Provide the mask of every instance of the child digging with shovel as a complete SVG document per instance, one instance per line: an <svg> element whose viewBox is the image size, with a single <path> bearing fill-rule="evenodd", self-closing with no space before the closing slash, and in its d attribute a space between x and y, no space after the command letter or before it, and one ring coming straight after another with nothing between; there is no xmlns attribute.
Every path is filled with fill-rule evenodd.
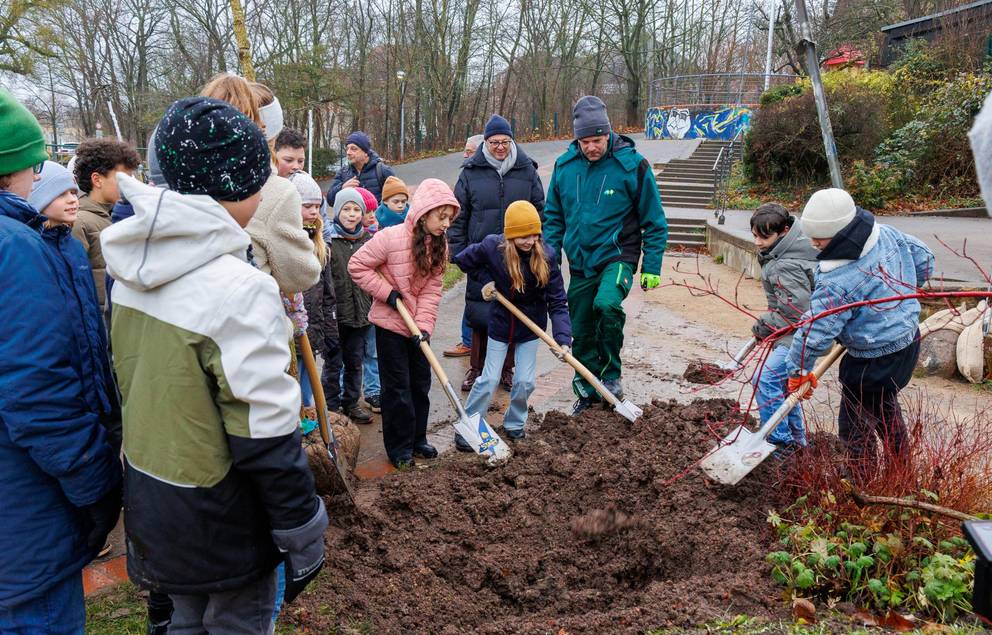
<svg viewBox="0 0 992 635"><path fill-rule="evenodd" d="M490 279L498 292L507 298L540 327L544 328L550 314L555 341L565 349L571 344L571 326L563 280L558 263L545 249L541 236L541 219L534 205L527 201L516 201L506 208L503 235L490 235L481 242L470 246L455 256L453 260L461 269ZM496 304L491 310L488 328L487 355L482 373L472 387L466 406L466 413L483 415L487 412L494 390L499 383L506 354L511 343L515 344L514 369L509 406L504 418L505 435L514 442L524 438L528 398L535 388L536 356L540 340L502 305ZM459 450L471 452L472 448L461 436L456 434L456 446Z"/></svg>

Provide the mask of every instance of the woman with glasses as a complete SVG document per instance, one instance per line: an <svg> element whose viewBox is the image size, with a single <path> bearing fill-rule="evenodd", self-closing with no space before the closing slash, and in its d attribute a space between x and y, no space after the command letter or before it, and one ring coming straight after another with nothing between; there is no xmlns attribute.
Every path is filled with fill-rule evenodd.
<svg viewBox="0 0 992 635"><path fill-rule="evenodd" d="M505 118L494 114L485 125L482 143L473 155L464 162L455 189L455 195L462 207L447 233L452 257L471 245L477 244L490 235L503 233L504 216L508 206L515 201L529 201L541 214L544 206L544 187L537 173L537 165L515 142L510 124ZM482 278L480 272L470 272L468 276L466 291L466 318L473 332L469 367L461 390L468 392L483 370L486 351L487 333L491 305L482 299L481 288L488 280ZM508 361L503 370L501 385L508 390L512 384L512 352L507 355ZM472 451L466 442L455 436L458 449Z"/></svg>

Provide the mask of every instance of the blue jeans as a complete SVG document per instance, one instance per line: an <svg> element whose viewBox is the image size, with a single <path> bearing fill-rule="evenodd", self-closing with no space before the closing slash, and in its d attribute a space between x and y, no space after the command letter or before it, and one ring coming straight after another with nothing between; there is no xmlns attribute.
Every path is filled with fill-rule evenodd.
<svg viewBox="0 0 992 635"><path fill-rule="evenodd" d="M535 388L536 364L536 354L540 341L535 339L527 342L515 343L515 365L509 406L504 417L504 430L523 430L527 416L527 404L529 397ZM499 383L509 344L488 338L484 368L481 375L473 385L466 404L466 412L470 415L477 413L484 418L495 390Z"/></svg>
<svg viewBox="0 0 992 635"><path fill-rule="evenodd" d="M280 613L285 595L285 563L280 563L276 568L276 573L277 577L276 584L276 592L272 617L272 622L275 624Z"/></svg>
<svg viewBox="0 0 992 635"><path fill-rule="evenodd" d="M309 375L304 364L301 356L297 356L297 372L299 373L302 401L302 405L305 407L311 407L314 405L313 392Z"/></svg>
<svg viewBox="0 0 992 635"><path fill-rule="evenodd" d="M377 396L381 393L378 363L378 357L376 348L375 331L374 327L367 330L365 350L363 361L363 397Z"/></svg>
<svg viewBox="0 0 992 635"><path fill-rule="evenodd" d="M468 323L466 313L464 310L461 325L461 337L462 345L467 348L471 348L472 336L472 330Z"/></svg>
<svg viewBox="0 0 992 635"><path fill-rule="evenodd" d="M787 381L787 362L789 346L777 346L769 354L763 367L756 372L753 380L756 390L756 398L761 421L766 422L784 401ZM785 444L791 442L804 446L807 444L801 407L797 405L769 435L768 441L775 444Z"/></svg>
<svg viewBox="0 0 992 635"><path fill-rule="evenodd" d="M0 608L0 633L43 633L47 635L78 635L84 632L86 615L81 572L77 571L49 589L42 595L25 602L9 608Z"/></svg>

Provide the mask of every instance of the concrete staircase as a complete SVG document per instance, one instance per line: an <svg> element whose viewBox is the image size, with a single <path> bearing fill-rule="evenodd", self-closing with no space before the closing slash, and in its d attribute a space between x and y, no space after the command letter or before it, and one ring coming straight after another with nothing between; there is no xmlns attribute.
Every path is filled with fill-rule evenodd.
<svg viewBox="0 0 992 635"><path fill-rule="evenodd" d="M714 195L715 179L714 164L721 152L730 145L730 141L721 141L703 140L688 159L673 160L667 163L659 163L654 166L663 206L668 207L703 208L711 208Z"/></svg>
<svg viewBox="0 0 992 635"><path fill-rule="evenodd" d="M706 248L707 228L707 218L676 218L669 215L667 219L668 227L668 244L667 251L686 251L701 250Z"/></svg>

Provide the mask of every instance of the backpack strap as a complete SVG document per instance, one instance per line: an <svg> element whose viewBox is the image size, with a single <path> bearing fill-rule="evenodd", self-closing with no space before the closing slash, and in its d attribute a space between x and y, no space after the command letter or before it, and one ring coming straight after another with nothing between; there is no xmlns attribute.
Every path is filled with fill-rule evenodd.
<svg viewBox="0 0 992 635"><path fill-rule="evenodd" d="M378 161L375 166L376 177L381 189L384 184L385 179L383 176L383 169L382 160Z"/></svg>

